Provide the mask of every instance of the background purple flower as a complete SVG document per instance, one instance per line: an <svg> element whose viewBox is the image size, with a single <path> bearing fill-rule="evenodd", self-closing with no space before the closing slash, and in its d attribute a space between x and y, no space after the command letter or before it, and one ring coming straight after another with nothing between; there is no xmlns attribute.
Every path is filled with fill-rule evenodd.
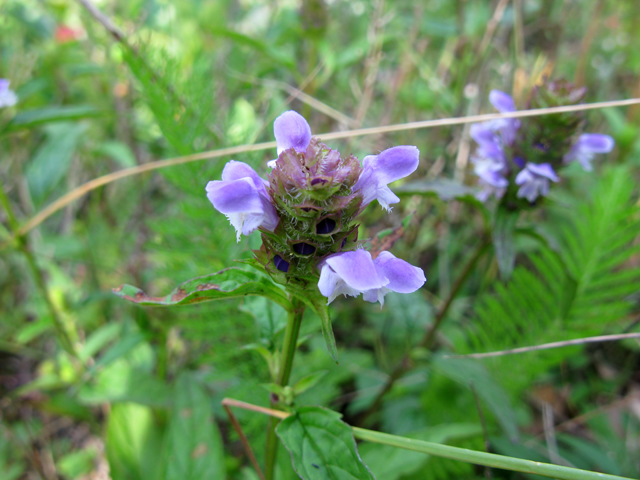
<svg viewBox="0 0 640 480"><path fill-rule="evenodd" d="M365 157L363 161L363 170L352 190L360 191L363 197L362 207L366 206L375 199L388 211L390 210L389 204L396 203L401 200L388 188L388 184L411 174L416 170L419 162L419 150L414 146L397 146L385 150L378 155Z"/></svg>
<svg viewBox="0 0 640 480"><path fill-rule="evenodd" d="M529 202L534 202L539 195L547 196L549 189L549 181L558 182L559 178L555 173L551 165L547 163L541 164L527 163L524 169L516 176L515 183L520 186L517 195L518 198L526 197Z"/></svg>
<svg viewBox="0 0 640 480"><path fill-rule="evenodd" d="M0 79L0 108L5 107L9 107L14 105L17 103L18 99L17 95L9 88L10 81L6 79Z"/></svg>
<svg viewBox="0 0 640 480"><path fill-rule="evenodd" d="M380 279L370 253L360 249L354 251L339 253L327 257L320 266L320 275L318 287L322 295L328 298L328 305L339 295L352 296L356 297L361 293L374 289L378 289L389 283L388 279Z"/></svg>
<svg viewBox="0 0 640 480"><path fill-rule="evenodd" d="M403 260L397 258L388 251L382 251L373 262L375 266L378 277L389 281L381 287L369 289L363 294L363 300L374 303L379 301L382 307L384 303L384 296L388 293L392 291L400 293L411 293L419 289L426 282L426 278L422 269L414 266Z"/></svg>
<svg viewBox="0 0 640 480"><path fill-rule="evenodd" d="M518 119L499 119L491 121L493 128L500 131L504 145L513 145L517 132L521 125ZM489 95L489 99L492 105L501 113L506 113L515 112L516 110L515 104L512 97L506 93L498 90L492 90Z"/></svg>
<svg viewBox="0 0 640 480"><path fill-rule="evenodd" d="M565 163L573 161L578 161L582 166L585 171L590 171L593 169L591 162L596 154L601 153L609 153L613 148L616 142L609 135L601 134L582 134L572 146L569 152L562 158Z"/></svg>
<svg viewBox="0 0 640 480"><path fill-rule="evenodd" d="M261 178L250 166L242 162L230 161L224 168L221 181L211 181L206 185L207 197L216 209L227 216L237 233L237 238L239 242L241 234L248 235L261 226L268 230L273 231L277 226L279 219L270 199L266 189L267 182Z"/></svg>

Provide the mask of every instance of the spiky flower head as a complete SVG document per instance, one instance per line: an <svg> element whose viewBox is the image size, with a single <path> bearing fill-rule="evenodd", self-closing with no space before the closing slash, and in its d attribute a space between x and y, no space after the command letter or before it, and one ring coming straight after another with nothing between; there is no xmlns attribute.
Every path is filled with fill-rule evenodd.
<svg viewBox="0 0 640 480"><path fill-rule="evenodd" d="M615 141L607 135L597 134L581 134L585 122L581 113L569 112L561 114L535 116L519 121L515 119L500 119L471 125L470 134L479 146L472 158L479 183L483 188L477 197L483 201L494 195L509 209L526 208L536 203L541 196L546 196L551 182L561 181L555 171L568 162L579 161L585 170L591 170L591 161L596 153L606 153L612 150ZM534 89L529 104L530 108L542 108L576 104L584 99L587 90L563 80L546 81ZM490 93L490 101L496 109L503 113L516 110L514 101L508 94L495 90Z"/></svg>
<svg viewBox="0 0 640 480"><path fill-rule="evenodd" d="M326 296L330 302L338 295L363 295L366 301L383 303L384 295L390 291L409 293L421 287L426 280L422 270L383 251L375 259L358 244L358 226L356 216L375 199L387 210L400 199L389 189L388 184L413 173L418 165L419 151L413 146L392 147L376 155L367 156L362 164L352 155L343 157L311 135L310 127L304 118L290 110L277 118L274 124L278 158L267 163L273 170L264 181L251 167L241 162L230 161L223 171L222 180L209 182L206 188L208 197L216 209L225 214L236 229L238 238L259 229L262 236L262 247L254 252L256 259L275 280L297 291Z"/></svg>

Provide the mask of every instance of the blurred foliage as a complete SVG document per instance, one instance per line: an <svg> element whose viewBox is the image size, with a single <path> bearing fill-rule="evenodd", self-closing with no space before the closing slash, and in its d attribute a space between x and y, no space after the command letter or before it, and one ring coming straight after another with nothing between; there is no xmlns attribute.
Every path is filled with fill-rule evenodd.
<svg viewBox="0 0 640 480"><path fill-rule="evenodd" d="M509 2L495 26L490 23L499 1L471 0L396 1L118 0L93 2L124 35L119 41L78 2L67 0L6 0L0 4L0 78L9 78L20 99L16 106L0 110L0 182L20 225L69 190L101 175L161 159L235 145L272 140L272 121L290 107L307 117L315 133L488 112L487 93L494 88L512 93L520 105L545 74L588 86L587 102L640 97L640 5L634 0L538 0ZM344 153L361 157L398 144L417 145L421 152L420 169L397 191L404 199L388 216L372 205L363 216L360 238L367 239L412 215L393 253L426 270L427 287L409 296L390 294L383 309L354 299L339 299L330 306L340 359L338 366L327 353L318 318L309 312L304 319L291 384L322 370L327 373L295 401L331 407L352 424L368 409L398 363L411 366L363 426L416 438L633 477L640 476L640 349L637 341L590 345L483 360L455 359L442 354L488 351L601 334L639 331L640 291L638 184L640 161L640 107L588 112L589 130L610 133L618 145L613 154L600 158L592 175L568 167L562 183L540 209L521 215L513 227L515 268L510 281L501 281L493 250L482 256L448 309L431 354L420 342L488 228L489 211L468 195L473 193L467 128L460 126L358 137L328 143ZM256 478L219 401L226 396L268 407L269 357L281 343L285 315L279 305L255 296L169 309L144 308L119 300L110 289L129 282L153 296L166 294L182 282L232 266L260 245L257 233L236 243L233 229L205 198L205 182L219 178L227 157L174 166L112 182L71 203L28 234L26 244L10 241L11 220L4 208L0 213L0 479L137 479ZM476 479L485 473L473 466L374 444L361 444L361 457L379 479ZM236 415L262 463L267 419L261 415L237 409ZM237 155L263 174L275 151ZM278 479L296 478L287 451L279 449ZM65 352L56 337L64 334L74 343L77 359ZM493 477L518 479L524 476L496 470ZM25 249L36 259L31 269Z"/></svg>

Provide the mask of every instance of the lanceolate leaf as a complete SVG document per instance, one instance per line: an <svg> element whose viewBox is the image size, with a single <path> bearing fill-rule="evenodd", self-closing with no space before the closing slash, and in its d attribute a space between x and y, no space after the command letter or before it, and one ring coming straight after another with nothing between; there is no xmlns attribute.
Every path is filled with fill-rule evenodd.
<svg viewBox="0 0 640 480"><path fill-rule="evenodd" d="M218 272L200 277L184 282L166 296L160 297L153 297L146 294L139 288L125 284L113 290L115 294L122 298L144 306L164 306L185 305L209 301L252 295L264 296L280 304L286 309L292 308L282 289L276 286L270 279L257 273L245 271L237 268L229 268Z"/></svg>
<svg viewBox="0 0 640 480"><path fill-rule="evenodd" d="M340 420L341 414L316 406L306 406L300 408L292 415L283 420L276 428L276 432L291 455L294 469L303 480L370 480L375 478L360 458L357 449L351 428Z"/></svg>

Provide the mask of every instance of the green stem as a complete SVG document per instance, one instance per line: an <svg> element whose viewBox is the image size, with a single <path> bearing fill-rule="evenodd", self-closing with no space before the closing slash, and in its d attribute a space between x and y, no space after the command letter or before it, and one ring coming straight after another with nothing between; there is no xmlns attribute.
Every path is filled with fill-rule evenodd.
<svg viewBox="0 0 640 480"><path fill-rule="evenodd" d="M387 434L359 428L353 427L354 437L361 440L388 445L432 455L484 466L499 468L507 470L540 475L565 480L629 480L628 478L582 470L573 468L520 459L506 456L465 449Z"/></svg>
<svg viewBox="0 0 640 480"><path fill-rule="evenodd" d="M0 201L7 214L8 222L15 239L18 249L25 255L28 264L31 270L36 284L49 309L53 319L56 332L63 349L73 357L78 358L76 351L65 327L52 301L42 272L37 265L36 261L29 247L27 238L19 234L19 226L8 198L1 183L0 184Z"/></svg>
<svg viewBox="0 0 640 480"><path fill-rule="evenodd" d="M292 307L288 314L287 322L281 355L281 360L277 380L277 384L283 387L288 385L294 359L301 322L305 307L305 305L293 297L291 300ZM265 477L266 480L273 480L274 476L278 444L275 428L279 420L271 418L269 422L267 434Z"/></svg>

